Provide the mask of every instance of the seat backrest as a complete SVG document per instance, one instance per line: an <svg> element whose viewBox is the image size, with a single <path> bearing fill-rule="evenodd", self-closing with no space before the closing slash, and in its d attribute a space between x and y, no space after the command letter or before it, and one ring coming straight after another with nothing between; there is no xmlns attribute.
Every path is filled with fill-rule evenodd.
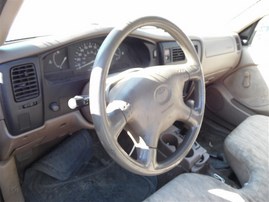
<svg viewBox="0 0 269 202"><path fill-rule="evenodd" d="M260 115L256 115L248 118L244 121L236 128L232 131L230 135L225 139L224 151L227 159L230 165L234 171L242 186L242 189L238 190L240 194L245 196L248 199L254 201L264 201L269 199L269 117Z"/></svg>

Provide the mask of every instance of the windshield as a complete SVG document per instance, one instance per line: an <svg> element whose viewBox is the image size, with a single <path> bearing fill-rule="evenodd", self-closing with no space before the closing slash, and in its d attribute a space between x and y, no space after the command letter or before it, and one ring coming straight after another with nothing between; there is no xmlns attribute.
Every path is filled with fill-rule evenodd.
<svg viewBox="0 0 269 202"><path fill-rule="evenodd" d="M106 25L113 26L124 21L127 21L141 16L156 15L166 18L174 22L186 32L195 32L211 28L217 29L224 26L235 17L259 0L167 0L163 1L153 0L135 0L131 1L125 0L98 0L94 1L88 0L25 0L17 16L9 33L8 40L12 40L32 37L65 33L70 33L76 31L80 31L84 29L88 29L93 25Z"/></svg>

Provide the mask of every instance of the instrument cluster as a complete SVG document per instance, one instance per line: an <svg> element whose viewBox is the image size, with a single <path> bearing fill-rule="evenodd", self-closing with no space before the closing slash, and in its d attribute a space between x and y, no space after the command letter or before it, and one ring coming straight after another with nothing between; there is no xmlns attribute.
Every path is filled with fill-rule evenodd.
<svg viewBox="0 0 269 202"><path fill-rule="evenodd" d="M50 53L45 56L43 64L45 75L47 79L52 80L66 79L71 76L84 74L85 75L89 75L86 73L90 73L94 63L95 58L102 43L105 38L99 38L95 39L90 39L82 41L75 43L54 51ZM117 49L115 53L111 64L110 71L112 73L119 72L126 69L130 68L141 67L145 67L149 65L150 61L150 51L144 41L139 39L133 38L127 38Z"/></svg>

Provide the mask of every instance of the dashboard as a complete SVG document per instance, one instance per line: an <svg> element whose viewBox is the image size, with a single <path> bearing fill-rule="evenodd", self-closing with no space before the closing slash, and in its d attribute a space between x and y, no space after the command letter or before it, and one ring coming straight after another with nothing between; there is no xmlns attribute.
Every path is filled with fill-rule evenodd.
<svg viewBox="0 0 269 202"><path fill-rule="evenodd" d="M92 128L94 127L83 114L79 109L70 109L68 106L68 100L77 95L87 94L87 89L92 67L99 49L106 36L112 29L102 28L85 33L72 36L56 37L40 37L12 43L0 47L1 56L0 63L0 158L5 159L13 152L18 152L23 149L39 145L67 134L70 134L82 128ZM150 66L176 64L186 62L186 58L184 53L180 47L170 36L140 31L136 31L125 39L115 52L113 59L110 66L110 74L118 73L131 68L145 68ZM190 37L203 66L206 82L210 83L225 73L230 69L234 68L239 61L241 53L236 42L237 35L231 34L226 36L205 38L195 37Z"/></svg>

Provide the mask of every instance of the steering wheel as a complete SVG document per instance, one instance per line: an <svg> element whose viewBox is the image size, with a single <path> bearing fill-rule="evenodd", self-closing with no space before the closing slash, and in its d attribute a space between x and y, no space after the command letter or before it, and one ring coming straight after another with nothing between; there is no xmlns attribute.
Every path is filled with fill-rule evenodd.
<svg viewBox="0 0 269 202"><path fill-rule="evenodd" d="M103 146L109 155L119 164L126 169L134 173L142 175L157 175L168 171L180 163L190 150L196 139L199 132L204 113L205 95L204 78L200 62L195 50L189 38L173 23L165 19L158 17L144 17L131 22L124 26L115 28L111 31L102 44L96 57L91 74L89 91L90 99L90 109L94 125L98 136ZM187 61L183 64L175 64L150 67L137 71L132 71L128 72L108 88L107 83L108 72L115 52L123 40L134 31L145 26L154 26L162 29L170 34L177 42L183 50ZM160 134L173 125L176 121L180 121L186 125L187 131L183 141L173 154L163 161L157 161L157 150ZM137 154L135 158L131 157L122 147L119 143L118 138L123 130L127 131L128 135L132 139L137 150ZM185 83L190 80L195 83L195 87L192 99L195 103L191 105L185 102L183 98L183 91Z"/></svg>

